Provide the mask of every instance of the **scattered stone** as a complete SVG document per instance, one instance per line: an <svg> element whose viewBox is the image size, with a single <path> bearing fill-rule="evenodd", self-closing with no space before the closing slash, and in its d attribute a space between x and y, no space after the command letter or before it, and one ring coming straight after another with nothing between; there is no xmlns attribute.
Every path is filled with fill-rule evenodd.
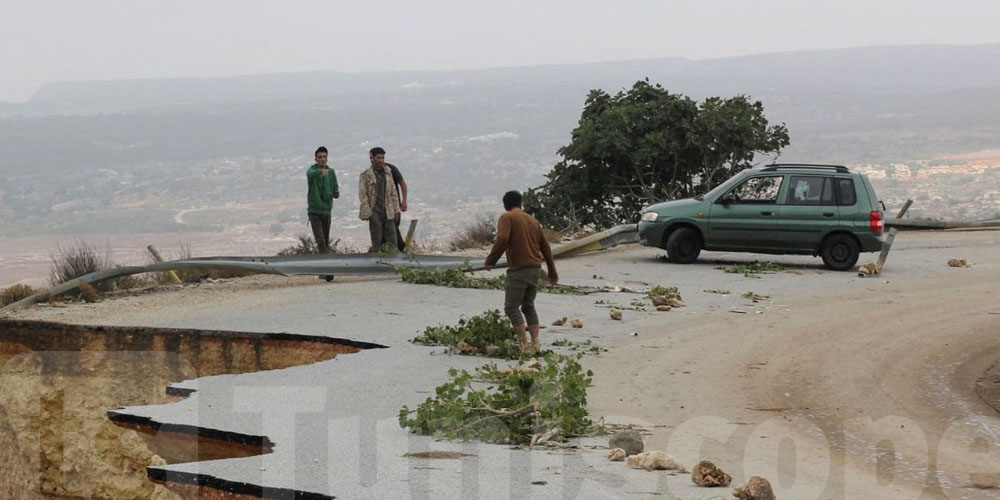
<svg viewBox="0 0 1000 500"><path fill-rule="evenodd" d="M741 500L776 500L770 484L766 479L756 476L751 476L743 486L735 488L732 492L735 497Z"/></svg>
<svg viewBox="0 0 1000 500"><path fill-rule="evenodd" d="M626 456L636 455L644 451L644 447L641 434L635 430L628 430L614 434L610 439L608 447L612 449L620 448L625 451Z"/></svg>
<svg viewBox="0 0 1000 500"><path fill-rule="evenodd" d="M624 449L620 448L615 448L608 451L607 456L608 460L613 461L624 461L626 457L626 453Z"/></svg>
<svg viewBox="0 0 1000 500"><path fill-rule="evenodd" d="M464 341L461 341L456 344L456 348L460 351L464 353L472 353L477 351L478 349L474 346Z"/></svg>
<svg viewBox="0 0 1000 500"><path fill-rule="evenodd" d="M984 490L1000 489L1000 475L996 474L976 474L971 479L971 484L973 488Z"/></svg>
<svg viewBox="0 0 1000 500"><path fill-rule="evenodd" d="M487 345L485 349L487 356L495 356L499 353L500 347L495 345Z"/></svg>
<svg viewBox="0 0 1000 500"><path fill-rule="evenodd" d="M620 321L621 320L622 320L623 315L622 310L615 308L611 308L609 314L611 319Z"/></svg>
<svg viewBox="0 0 1000 500"><path fill-rule="evenodd" d="M537 480L530 483L533 485L547 485L547 481L541 480Z"/></svg>
<svg viewBox="0 0 1000 500"><path fill-rule="evenodd" d="M552 322L553 326L561 326L565 324L567 322L568 318L566 317L562 317L553 321Z"/></svg>
<svg viewBox="0 0 1000 500"><path fill-rule="evenodd" d="M672 308L683 307L687 305L679 299L675 298L671 298L667 300L667 305L671 306Z"/></svg>
<svg viewBox="0 0 1000 500"><path fill-rule="evenodd" d="M582 328L583 326L583 321L579 318L574 318L571 322L571 326L574 328Z"/></svg>
<svg viewBox="0 0 1000 500"><path fill-rule="evenodd" d="M951 267L971 267L971 265L964 259L950 259L947 264Z"/></svg>
<svg viewBox="0 0 1000 500"><path fill-rule="evenodd" d="M858 275L863 277L868 276L876 276L878 273L877 267L874 261L869 260L862 265L858 269Z"/></svg>
<svg viewBox="0 0 1000 500"><path fill-rule="evenodd" d="M654 295L651 297L652 305L657 306L669 305L669 299L666 297L658 295Z"/></svg>
<svg viewBox="0 0 1000 500"><path fill-rule="evenodd" d="M545 324L541 323L539 323L538 328L540 329L544 329L548 327Z"/></svg>
<svg viewBox="0 0 1000 500"><path fill-rule="evenodd" d="M647 451L627 457L627 465L632 468L641 468L648 471L657 470L682 470L683 468L676 460L675 458L662 451Z"/></svg>
<svg viewBox="0 0 1000 500"><path fill-rule="evenodd" d="M68 307L66 306L68 305L63 302L59 301L53 301L49 303L51 307L62 308Z"/></svg>
<svg viewBox="0 0 1000 500"><path fill-rule="evenodd" d="M656 308L657 311L662 312L666 312L671 310L672 309L670 305L664 305L658 305Z"/></svg>
<svg viewBox="0 0 1000 500"><path fill-rule="evenodd" d="M404 457L410 458L433 459L457 459L474 455L453 451L427 451L425 452L411 452L404 454Z"/></svg>
<svg viewBox="0 0 1000 500"><path fill-rule="evenodd" d="M731 482L731 476L719 469L710 461L701 461L693 468L691 476L693 482L698 485L704 487L728 486Z"/></svg>

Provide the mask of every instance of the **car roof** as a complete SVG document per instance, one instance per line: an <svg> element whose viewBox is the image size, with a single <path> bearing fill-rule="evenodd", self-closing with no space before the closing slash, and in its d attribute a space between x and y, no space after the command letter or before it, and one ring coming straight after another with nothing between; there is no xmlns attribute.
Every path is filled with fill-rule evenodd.
<svg viewBox="0 0 1000 500"><path fill-rule="evenodd" d="M815 172L838 173L853 173L845 166L840 165L820 164L784 163L780 164L774 163L761 167L759 171L775 172L780 171L796 171Z"/></svg>

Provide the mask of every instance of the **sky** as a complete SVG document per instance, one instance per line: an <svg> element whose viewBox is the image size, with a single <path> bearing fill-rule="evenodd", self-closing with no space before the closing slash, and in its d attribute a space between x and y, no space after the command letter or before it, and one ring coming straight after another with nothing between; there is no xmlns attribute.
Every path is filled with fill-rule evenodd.
<svg viewBox="0 0 1000 500"><path fill-rule="evenodd" d="M901 44L975 44L1000 42L1000 2L993 0L689 0L370 0L349 2L334 0L0 0L0 101L27 101L44 84L57 81L181 77L204 77L300 71L378 71L446 69L573 63L672 56L705 59L769 52Z"/></svg>

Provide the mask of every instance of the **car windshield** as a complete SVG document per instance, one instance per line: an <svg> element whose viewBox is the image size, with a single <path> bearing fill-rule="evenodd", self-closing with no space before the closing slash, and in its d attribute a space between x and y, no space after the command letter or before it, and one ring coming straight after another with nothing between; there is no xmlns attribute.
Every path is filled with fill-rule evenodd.
<svg viewBox="0 0 1000 500"><path fill-rule="evenodd" d="M740 180L746 176L744 175L737 174L712 189L707 194L696 196L695 199L702 201L707 198L711 200L716 198L729 189ZM743 172L748 172L748 170L744 170Z"/></svg>

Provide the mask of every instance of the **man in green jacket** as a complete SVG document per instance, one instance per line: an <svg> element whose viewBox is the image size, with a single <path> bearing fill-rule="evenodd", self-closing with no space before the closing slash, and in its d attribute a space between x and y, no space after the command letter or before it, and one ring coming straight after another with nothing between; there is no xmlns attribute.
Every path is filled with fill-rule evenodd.
<svg viewBox="0 0 1000 500"><path fill-rule="evenodd" d="M316 244L320 253L324 254L329 252L331 219L332 199L339 198L339 188L336 176L333 170L328 167L328 149L322 146L315 151L315 164L308 168L306 175L308 184L308 216ZM327 276L327 281L331 280L333 276Z"/></svg>

